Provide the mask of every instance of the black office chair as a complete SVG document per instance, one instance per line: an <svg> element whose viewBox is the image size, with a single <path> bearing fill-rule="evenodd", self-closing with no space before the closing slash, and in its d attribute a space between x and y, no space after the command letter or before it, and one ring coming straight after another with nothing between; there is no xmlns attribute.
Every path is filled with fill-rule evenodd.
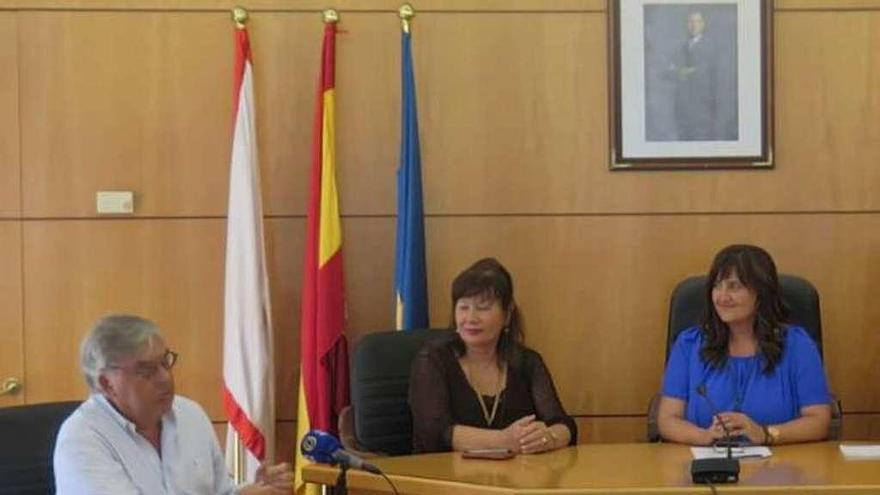
<svg viewBox="0 0 880 495"><path fill-rule="evenodd" d="M820 356L823 357L822 329L819 294L811 282L799 276L780 274L779 281L781 296L790 309L789 323L803 327L816 343ZM694 276L686 279L678 284L671 294L665 355L665 363L680 332L701 322L705 311L705 276ZM651 442L661 441L657 421L660 393L652 398L648 408L647 439ZM832 419L828 439L837 440L841 438L842 430L842 414L840 401L832 395Z"/></svg>
<svg viewBox="0 0 880 495"><path fill-rule="evenodd" d="M57 433L64 420L80 405L80 401L71 401L0 408L0 473L0 495L42 495L55 493L54 477L52 459Z"/></svg>
<svg viewBox="0 0 880 495"><path fill-rule="evenodd" d="M351 372L351 405L343 410L339 419L340 437L345 448L367 456L384 455L405 455L412 452L412 424L411 413L408 403L408 390L411 364L417 352L427 340L450 338L453 332L449 330L420 329L408 331L393 331L370 334L363 338L355 350Z"/></svg>

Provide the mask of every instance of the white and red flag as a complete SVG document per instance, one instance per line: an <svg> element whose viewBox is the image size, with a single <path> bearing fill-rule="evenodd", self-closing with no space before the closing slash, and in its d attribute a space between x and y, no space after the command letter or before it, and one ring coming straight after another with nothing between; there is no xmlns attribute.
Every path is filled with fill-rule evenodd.
<svg viewBox="0 0 880 495"><path fill-rule="evenodd" d="M247 30L240 26L235 33L234 110L235 114L230 172L226 246L223 378L223 402L228 421L227 436L227 462L231 464L236 437L241 442L245 480L252 481L261 462L274 460L275 415L273 345L269 291L265 257L260 176L256 138L251 53Z"/></svg>

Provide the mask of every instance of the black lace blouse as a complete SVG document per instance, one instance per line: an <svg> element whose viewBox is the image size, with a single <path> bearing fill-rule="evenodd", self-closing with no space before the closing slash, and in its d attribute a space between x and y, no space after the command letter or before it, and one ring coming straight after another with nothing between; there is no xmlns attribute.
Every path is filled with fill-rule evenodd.
<svg viewBox="0 0 880 495"><path fill-rule="evenodd" d="M560 401L549 372L540 355L531 349L525 348L517 366L508 368L506 386L501 392L497 413L491 424L487 424L476 395L466 378L450 341L430 342L417 353L413 363L409 385L409 400L413 421L413 453L452 451L452 431L455 424L481 428L504 429L519 418L532 414L549 426L556 424L566 424L571 434L570 446L577 443L577 428L573 419L567 415ZM494 397L485 397L487 405L491 405Z"/></svg>

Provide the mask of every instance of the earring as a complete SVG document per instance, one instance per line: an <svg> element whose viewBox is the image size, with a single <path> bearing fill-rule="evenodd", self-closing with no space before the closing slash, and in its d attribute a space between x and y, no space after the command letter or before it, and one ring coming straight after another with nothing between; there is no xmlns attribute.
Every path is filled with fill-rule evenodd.
<svg viewBox="0 0 880 495"><path fill-rule="evenodd" d="M504 335L509 333L509 327L505 327L503 330Z"/></svg>

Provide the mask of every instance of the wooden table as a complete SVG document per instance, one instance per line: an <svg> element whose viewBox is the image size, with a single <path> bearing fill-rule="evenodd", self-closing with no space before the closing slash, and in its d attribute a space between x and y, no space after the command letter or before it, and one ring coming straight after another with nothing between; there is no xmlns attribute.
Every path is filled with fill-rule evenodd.
<svg viewBox="0 0 880 495"><path fill-rule="evenodd" d="M564 494L608 494L623 495L652 494L711 493L709 486L692 484L689 470L691 459L690 448L681 445L645 444L585 444L549 453L498 461L462 459L459 453L447 453L372 459L393 481L401 495ZM718 493L755 494L880 494L880 460L844 460L836 442L772 447L773 456L767 459L746 459L741 462L740 482L734 485L718 485ZM347 478L351 494L393 493L384 478L351 469ZM304 468L304 480L315 483L334 485L338 471L335 467L314 465Z"/></svg>

